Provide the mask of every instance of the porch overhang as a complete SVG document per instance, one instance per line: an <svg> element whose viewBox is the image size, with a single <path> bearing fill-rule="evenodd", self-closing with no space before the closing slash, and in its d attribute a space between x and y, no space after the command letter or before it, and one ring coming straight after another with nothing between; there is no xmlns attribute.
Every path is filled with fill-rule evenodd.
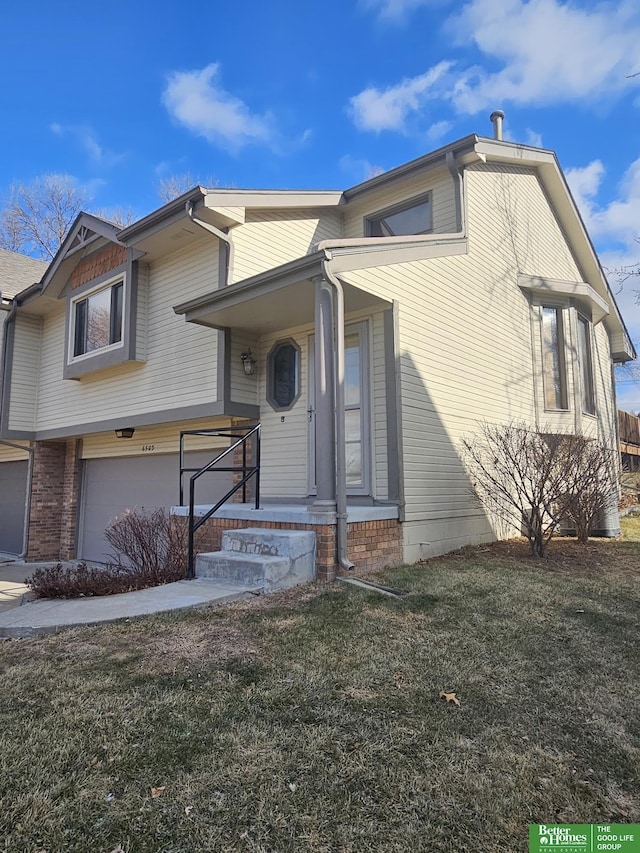
<svg viewBox="0 0 640 853"><path fill-rule="evenodd" d="M194 300L175 306L173 310L188 322L219 329L231 328L256 336L304 324L313 324L315 317L315 279L323 275L322 262L326 256L324 252L320 251ZM345 314L391 305L389 301L356 285L344 282Z"/></svg>

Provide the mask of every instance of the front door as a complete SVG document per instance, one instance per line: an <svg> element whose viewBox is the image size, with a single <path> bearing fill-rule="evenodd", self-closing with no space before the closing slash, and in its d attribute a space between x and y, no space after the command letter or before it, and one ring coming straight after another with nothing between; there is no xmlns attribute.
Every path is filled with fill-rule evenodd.
<svg viewBox="0 0 640 853"><path fill-rule="evenodd" d="M347 491L351 494L370 494L369 412L368 323L362 322L345 327L345 380L344 384L345 406L345 435L346 477ZM309 337L309 450L310 494L314 494L316 489L315 466L315 389L314 336Z"/></svg>

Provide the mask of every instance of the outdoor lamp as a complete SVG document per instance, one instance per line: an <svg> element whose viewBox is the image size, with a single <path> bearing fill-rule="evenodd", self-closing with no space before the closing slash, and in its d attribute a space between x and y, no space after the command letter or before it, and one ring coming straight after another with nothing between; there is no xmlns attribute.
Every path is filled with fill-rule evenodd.
<svg viewBox="0 0 640 853"><path fill-rule="evenodd" d="M250 348L249 350L242 353L240 357L242 361L244 372L247 375L253 375L255 371L256 360L252 355Z"/></svg>
<svg viewBox="0 0 640 853"><path fill-rule="evenodd" d="M135 429L131 427L116 429L115 432L116 437L123 439L128 439L133 437Z"/></svg>

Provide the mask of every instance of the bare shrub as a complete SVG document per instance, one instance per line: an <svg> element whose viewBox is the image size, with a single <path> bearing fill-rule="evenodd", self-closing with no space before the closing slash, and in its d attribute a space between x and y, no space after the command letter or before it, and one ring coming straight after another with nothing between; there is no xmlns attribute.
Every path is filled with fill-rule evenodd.
<svg viewBox="0 0 640 853"><path fill-rule="evenodd" d="M161 507L150 511L135 508L127 510L115 519L105 531L105 536L111 547L112 565L132 571L147 579L149 586L170 582L184 578L187 564L187 527Z"/></svg>
<svg viewBox="0 0 640 853"><path fill-rule="evenodd" d="M523 530L529 541L533 555L543 556L548 543L562 522L568 519L575 525L579 541L585 542L599 514L613 490L615 463L612 452L594 441L581 436L530 430L524 423L512 422L505 425L482 424L479 435L462 441L465 459L472 480L474 495L490 513Z"/></svg>
<svg viewBox="0 0 640 853"><path fill-rule="evenodd" d="M562 498L561 505L566 517L573 523L579 543L586 543L590 532L597 524L599 517L614 493L617 470L617 453L593 440L581 436L565 436L564 451L566 456L565 467L566 491Z"/></svg>
<svg viewBox="0 0 640 853"><path fill-rule="evenodd" d="M73 565L58 565L36 569L26 583L38 597L55 598L71 598L107 595L142 589L183 579L186 573L187 555L187 537L186 526L162 509L147 512L136 509L127 511L113 521L104 533L112 548L112 560L104 566L81 563Z"/></svg>
<svg viewBox="0 0 640 853"><path fill-rule="evenodd" d="M38 598L74 598L115 594L141 588L135 575L119 567L109 566L88 566L84 563L73 565L65 565L59 563L54 566L42 567L35 570L32 576L26 579L26 583Z"/></svg>

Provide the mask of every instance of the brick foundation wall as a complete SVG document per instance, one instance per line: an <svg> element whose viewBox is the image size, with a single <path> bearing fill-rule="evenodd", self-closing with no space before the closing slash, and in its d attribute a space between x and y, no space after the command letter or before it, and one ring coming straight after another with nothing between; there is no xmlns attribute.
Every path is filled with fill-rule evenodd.
<svg viewBox="0 0 640 853"><path fill-rule="evenodd" d="M27 557L28 561L45 561L71 558L75 552L75 544L79 466L77 441L71 440L67 442L38 442L34 444Z"/></svg>
<svg viewBox="0 0 640 853"><path fill-rule="evenodd" d="M226 530L238 529L250 527L278 530L282 529L313 531L316 535L316 567L317 579L321 581L332 581L341 571L337 563L335 543L335 525L296 524L287 522L259 522L215 517L208 520L196 534L196 552L220 551L222 534ZM401 524L395 518L375 521L360 522L348 524L348 556L355 565L355 575L361 575L390 566L402 565L403 559L403 541Z"/></svg>
<svg viewBox="0 0 640 853"><path fill-rule="evenodd" d="M61 517L60 554L60 559L73 559L76 555L76 545L80 463L80 440L68 440L66 446Z"/></svg>

